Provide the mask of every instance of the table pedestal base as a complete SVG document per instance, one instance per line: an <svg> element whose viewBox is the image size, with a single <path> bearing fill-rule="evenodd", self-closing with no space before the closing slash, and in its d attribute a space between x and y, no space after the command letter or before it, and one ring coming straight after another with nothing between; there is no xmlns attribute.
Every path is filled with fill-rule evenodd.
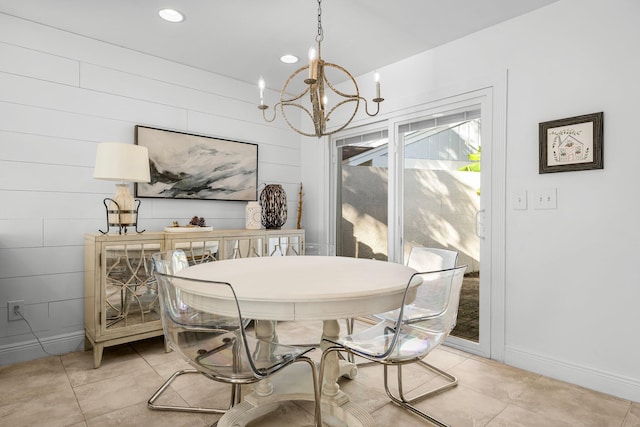
<svg viewBox="0 0 640 427"><path fill-rule="evenodd" d="M244 427L249 423L277 409L280 402L293 401L314 401L313 387L310 380L306 382L305 378L309 376L308 365L300 363L289 367L284 371L271 377L270 382L273 387L273 393L266 396L260 396L254 392L246 396L243 402L235 406L222 416L218 423L218 427ZM371 415L363 408L349 401L349 397L341 391L334 397L322 396L322 403L323 425L333 427L376 427L375 422ZM313 414L311 412L309 426L313 424Z"/></svg>

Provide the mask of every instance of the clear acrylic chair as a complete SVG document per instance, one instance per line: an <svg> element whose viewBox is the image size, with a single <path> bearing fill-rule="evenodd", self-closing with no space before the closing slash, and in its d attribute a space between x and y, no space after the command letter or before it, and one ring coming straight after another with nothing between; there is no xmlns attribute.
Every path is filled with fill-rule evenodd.
<svg viewBox="0 0 640 427"><path fill-rule="evenodd" d="M456 265L458 257L458 252L445 249L415 246L411 248L407 261L407 265L418 272L426 272L454 268ZM359 318L360 320L370 324L375 324L381 320L386 319L396 320L398 316L397 310L392 311ZM352 318L347 330L350 335L353 331L353 320Z"/></svg>
<svg viewBox="0 0 640 427"><path fill-rule="evenodd" d="M309 256L335 256L336 252L335 245L326 243L310 243L304 242L304 255Z"/></svg>
<svg viewBox="0 0 640 427"><path fill-rule="evenodd" d="M417 271L422 272L453 268L456 266L458 256L458 252L452 250L437 248L415 246L411 248L407 261L407 265Z"/></svg>
<svg viewBox="0 0 640 427"><path fill-rule="evenodd" d="M422 362L423 358L443 342L455 326L462 283L466 266L461 266L456 268L413 274L406 287L402 306L397 310L395 319L384 318L377 324L362 331L350 334L335 341L328 341L333 344L323 351L320 368L320 378L323 377L326 357L330 352L345 351L373 362L383 364L384 368L384 385L386 393L392 402L439 426L447 425L416 408L413 404L426 397L425 395L409 398L405 396L402 385L402 365ZM398 392L396 396L390 389L388 379L388 370L389 366L396 366L398 371ZM437 392L441 392L444 388L438 388Z"/></svg>
<svg viewBox="0 0 640 427"><path fill-rule="evenodd" d="M407 265L419 272L426 272L435 270L450 269L456 266L459 252L447 249L415 246L411 250L408 257ZM434 366L423 359L417 363L438 375L445 380L444 384L414 397L410 400L414 403L457 386L459 380L455 376ZM398 368L398 384L402 385L402 370ZM397 320L397 314L390 317ZM399 393L402 394L402 388L400 387ZM456 309L456 319L457 317L457 307Z"/></svg>
<svg viewBox="0 0 640 427"><path fill-rule="evenodd" d="M418 272L427 272L451 269L456 267L458 252L449 250L437 248L419 247L413 247L410 252L407 262L407 266L411 267ZM398 317L398 309L391 311L377 314L373 316L376 321L385 320L395 321ZM414 304L410 304L405 307L405 311L414 309ZM439 310L436 306L433 310ZM419 309L424 311L424 307Z"/></svg>
<svg viewBox="0 0 640 427"><path fill-rule="evenodd" d="M225 413L226 411L240 401L241 396L240 389L240 385L231 384L231 393L229 407L221 409L158 404L156 402L171 384L179 377L186 374L201 374L200 370L193 368L186 368L174 372L164 384L152 395L147 404L150 409L159 410L221 414ZM152 256L152 260L155 273L161 273L170 275L174 275L191 265L186 254L182 249L157 253ZM166 334L167 330L164 328L165 338L168 348L173 348ZM160 292L160 287L158 283L158 292ZM203 320L199 319L200 323ZM156 274L156 281L158 279Z"/></svg>
<svg viewBox="0 0 640 427"><path fill-rule="evenodd" d="M315 363L306 354L314 348L290 346L258 339L247 334L245 330L247 322L242 316L233 287L228 283L184 278L174 275L187 266L185 254L180 249L154 254L152 258L155 266L160 299L161 315L165 337L172 349L182 356L194 369L187 372L197 372L213 380L230 384L232 388L229 408L221 409L198 408L158 405L153 403L179 374L180 370L160 388L148 402L151 409L213 413L223 413L241 401L240 386L247 384L253 384L299 360L310 365L316 404L316 423L320 426L320 404ZM181 289L183 285L203 283L222 300L229 303L216 305L216 312L199 310L190 304L190 295Z"/></svg>
<svg viewBox="0 0 640 427"><path fill-rule="evenodd" d="M414 246L410 251L407 262L408 266L420 272L427 272L437 270L455 268L458 257L458 252L452 250L437 248ZM445 380L444 384L421 394L414 396L410 400L414 403L457 386L459 380L455 376L423 360L416 362ZM378 314L372 317L378 321L383 320L395 321L398 317L398 310ZM402 383L402 369L397 370L399 389L399 394L403 396ZM414 304L409 304L404 311L415 310ZM436 312L438 307L433 307Z"/></svg>

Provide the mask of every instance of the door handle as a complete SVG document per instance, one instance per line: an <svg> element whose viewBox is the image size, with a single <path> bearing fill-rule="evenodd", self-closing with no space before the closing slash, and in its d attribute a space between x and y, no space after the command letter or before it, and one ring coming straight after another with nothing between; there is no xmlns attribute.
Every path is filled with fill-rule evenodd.
<svg viewBox="0 0 640 427"><path fill-rule="evenodd" d="M476 212L475 217L474 226L474 230L477 237L484 240L485 236L479 232L480 228L480 217L481 213L485 213L486 211L485 209L481 209ZM484 227L482 227L482 231L484 231Z"/></svg>

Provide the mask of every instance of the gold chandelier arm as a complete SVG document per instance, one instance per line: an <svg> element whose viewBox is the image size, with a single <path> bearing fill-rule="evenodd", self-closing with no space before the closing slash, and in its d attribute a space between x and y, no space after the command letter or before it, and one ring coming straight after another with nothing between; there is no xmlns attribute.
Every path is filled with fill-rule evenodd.
<svg viewBox="0 0 640 427"><path fill-rule="evenodd" d="M296 95L292 98L285 98L287 88L290 82L299 74L304 71L309 69L309 64L298 69L293 73L289 77L283 86L280 97L280 102L287 103L295 101L303 97L308 93L310 89L310 85L300 94Z"/></svg>
<svg viewBox="0 0 640 427"><path fill-rule="evenodd" d="M336 68L340 70L347 75L352 82L354 86L356 94L349 94L342 92L334 87L327 78L325 73L323 76L323 80L331 90L340 96L346 98L359 98L359 89L356 81L352 75L348 71L342 67L336 64L329 63L325 63L324 66L327 67L331 67Z"/></svg>
<svg viewBox="0 0 640 427"><path fill-rule="evenodd" d="M311 112L301 104L293 102L287 102L285 103L280 103L281 105L280 107L282 115L289 127L296 132L302 135L311 137L318 136L317 134L313 133L307 133L302 131L294 126L289 120L284 110L285 106L289 107L294 107L298 108L304 112L313 122L313 118Z"/></svg>
<svg viewBox="0 0 640 427"><path fill-rule="evenodd" d="M325 118L325 121L329 121L331 116L332 112L342 105L352 102L357 102L356 107L353 111L350 118L341 126L335 129L328 133L324 132L325 135L329 135L337 132L345 128L352 120L355 116L359 107L359 99L365 99L359 97L357 98L349 98L342 101L338 103L330 109ZM365 102L366 105L366 99Z"/></svg>
<svg viewBox="0 0 640 427"><path fill-rule="evenodd" d="M274 105L274 109L273 116L269 119L266 114L266 111L269 107L266 105L261 105L257 107L262 111L263 118L266 122L270 122L269 123L274 121L277 115L277 107L282 103L278 103Z"/></svg>
<svg viewBox="0 0 640 427"><path fill-rule="evenodd" d="M364 101L365 111L367 115L371 117L375 116L379 113L380 109L380 103L385 99L381 98L376 98L372 101L376 103L376 108L377 106L375 113L370 113L368 109L368 105L369 105L366 99L362 97L358 97L363 101Z"/></svg>
<svg viewBox="0 0 640 427"><path fill-rule="evenodd" d="M287 104L300 99L307 94L310 90L310 86L309 86L301 93L291 98L285 98L285 94L283 91L281 94L281 103Z"/></svg>

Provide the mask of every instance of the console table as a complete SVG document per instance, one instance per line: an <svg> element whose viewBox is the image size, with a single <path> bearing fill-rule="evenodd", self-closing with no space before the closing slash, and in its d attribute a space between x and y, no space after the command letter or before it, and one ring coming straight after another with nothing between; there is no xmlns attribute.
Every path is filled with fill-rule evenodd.
<svg viewBox="0 0 640 427"><path fill-rule="evenodd" d="M163 334L156 286L151 259L152 254L163 250L183 249L192 265L219 260L271 256L283 256L300 255L304 253L304 230L264 230L227 229L208 231L148 232L137 234L84 234L84 301L85 351L93 348L94 368L100 367L104 347L126 343Z"/></svg>

